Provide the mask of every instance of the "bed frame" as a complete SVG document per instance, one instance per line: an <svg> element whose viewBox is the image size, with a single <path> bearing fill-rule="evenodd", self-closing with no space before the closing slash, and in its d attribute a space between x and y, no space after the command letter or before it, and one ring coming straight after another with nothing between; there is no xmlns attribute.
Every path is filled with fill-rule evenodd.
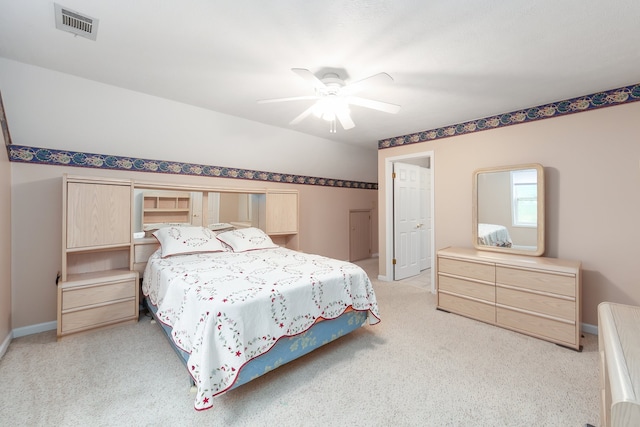
<svg viewBox="0 0 640 427"><path fill-rule="evenodd" d="M365 324L367 319L367 312L353 310L349 310L337 318L318 322L306 331L296 335L282 338L268 351L246 363L240 370L234 383L226 389L219 392L218 395L231 390L302 356L324 345L352 332ZM171 337L171 327L158 320L156 316L157 308L145 296L145 304L154 319L161 327L171 346L177 353L186 368L189 355L175 345ZM189 374L190 382L193 392L195 392L195 385L193 377Z"/></svg>

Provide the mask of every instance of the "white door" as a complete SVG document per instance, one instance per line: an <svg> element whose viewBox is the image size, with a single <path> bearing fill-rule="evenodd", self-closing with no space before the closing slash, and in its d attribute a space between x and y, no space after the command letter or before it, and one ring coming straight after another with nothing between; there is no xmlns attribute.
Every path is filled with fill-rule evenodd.
<svg viewBox="0 0 640 427"><path fill-rule="evenodd" d="M420 215L418 227L419 227L420 267L421 271L431 267L431 202L431 173L430 169L420 167Z"/></svg>
<svg viewBox="0 0 640 427"><path fill-rule="evenodd" d="M394 280L398 280L419 274L420 270L419 256L420 252L420 235L419 231L420 203L421 198L420 191L420 166L400 163L394 163L394 177L393 181L394 193L394 263Z"/></svg>

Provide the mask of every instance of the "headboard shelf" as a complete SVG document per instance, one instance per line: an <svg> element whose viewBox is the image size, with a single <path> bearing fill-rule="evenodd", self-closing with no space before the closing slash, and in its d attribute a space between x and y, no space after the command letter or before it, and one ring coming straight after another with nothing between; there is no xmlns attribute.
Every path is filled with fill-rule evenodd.
<svg viewBox="0 0 640 427"><path fill-rule="evenodd" d="M143 192L142 225L149 224L173 222L182 223L191 223L191 216L192 206L190 193L186 192L156 191Z"/></svg>

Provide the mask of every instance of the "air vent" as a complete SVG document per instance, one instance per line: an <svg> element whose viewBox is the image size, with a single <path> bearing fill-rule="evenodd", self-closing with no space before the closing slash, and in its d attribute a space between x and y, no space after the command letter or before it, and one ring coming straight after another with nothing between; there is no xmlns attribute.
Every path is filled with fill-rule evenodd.
<svg viewBox="0 0 640 427"><path fill-rule="evenodd" d="M55 12L56 28L68 32L96 41L98 25L98 20L54 3Z"/></svg>

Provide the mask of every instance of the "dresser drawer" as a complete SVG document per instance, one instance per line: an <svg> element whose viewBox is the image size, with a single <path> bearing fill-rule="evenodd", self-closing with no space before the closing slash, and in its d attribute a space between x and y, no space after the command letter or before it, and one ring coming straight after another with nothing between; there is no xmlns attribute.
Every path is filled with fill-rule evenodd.
<svg viewBox="0 0 640 427"><path fill-rule="evenodd" d="M554 274L540 271L536 271L505 267L506 266L496 266L496 283L530 289L543 292L547 292L572 297L576 297L576 280L575 276Z"/></svg>
<svg viewBox="0 0 640 427"><path fill-rule="evenodd" d="M482 299L492 303L495 302L495 287L494 285L471 281L460 278L443 275L438 275L438 287L440 291L446 291L452 293L470 296L476 298Z"/></svg>
<svg viewBox="0 0 640 427"><path fill-rule="evenodd" d="M64 311L81 307L104 303L136 296L137 284L135 279L128 280L110 282L78 287L73 287L63 290L62 295L62 310Z"/></svg>
<svg viewBox="0 0 640 427"><path fill-rule="evenodd" d="M493 304L485 303L440 292L438 295L438 308L440 308L455 313L470 317L490 323L495 323L495 305Z"/></svg>
<svg viewBox="0 0 640 427"><path fill-rule="evenodd" d="M491 282L495 282L495 266L492 264L486 264L459 260L440 257L438 259L438 272L461 276L468 278Z"/></svg>
<svg viewBox="0 0 640 427"><path fill-rule="evenodd" d="M576 325L573 323L567 323L530 314L507 309L501 307L497 307L496 314L496 320L498 325L533 335L539 337L547 338L553 341L576 347Z"/></svg>
<svg viewBox="0 0 640 427"><path fill-rule="evenodd" d="M79 310L61 314L61 330L62 334L73 332L119 322L124 320L137 318L138 312L138 308L135 302L135 298L130 300Z"/></svg>
<svg viewBox="0 0 640 427"><path fill-rule="evenodd" d="M496 300L497 304L505 305L552 316L572 321L576 318L576 304L574 300L570 300L558 298L510 289L497 286L496 291Z"/></svg>

